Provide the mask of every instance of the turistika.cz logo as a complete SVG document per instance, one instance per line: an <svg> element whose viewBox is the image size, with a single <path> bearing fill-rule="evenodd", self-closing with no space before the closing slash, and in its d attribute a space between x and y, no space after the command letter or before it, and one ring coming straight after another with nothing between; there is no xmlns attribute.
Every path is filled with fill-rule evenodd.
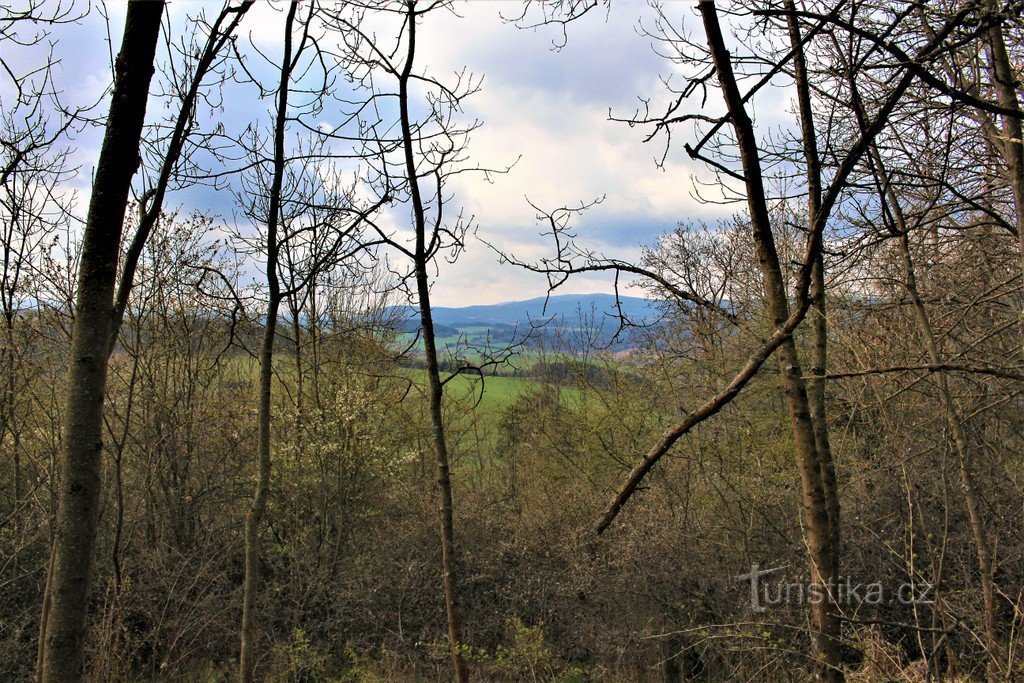
<svg viewBox="0 0 1024 683"><path fill-rule="evenodd" d="M840 577L831 579L826 583L815 583L783 576L771 579L789 565L765 569L754 563L749 572L736 576L737 582L748 582L750 604L753 611L760 612L777 608L821 603L830 595L835 604L841 606L851 606L891 604L930 604L934 602L933 587L925 582L905 582L893 587L887 587L880 581L868 583L854 582L851 577Z"/></svg>

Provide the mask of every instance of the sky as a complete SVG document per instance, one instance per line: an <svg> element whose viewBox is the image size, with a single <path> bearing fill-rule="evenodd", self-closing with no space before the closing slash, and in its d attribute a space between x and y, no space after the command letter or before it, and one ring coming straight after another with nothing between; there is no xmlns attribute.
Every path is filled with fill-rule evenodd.
<svg viewBox="0 0 1024 683"><path fill-rule="evenodd" d="M649 245L680 222L715 221L736 209L698 201L694 182L712 179L707 169L687 158L681 147L687 136L679 134L662 169L656 162L664 150L661 141L644 144L647 129L609 120L609 116L628 117L649 97L655 110L668 100L662 80L677 68L655 52L652 40L637 28L653 25L654 9L639 0L619 0L592 12L568 27L565 47L553 48L562 38L561 30L551 26L522 30L500 18L520 11L521 2L510 0L470 0L457 5L461 17L447 15L429 19L420 27L418 63L433 74L451 74L464 68L483 77L482 91L467 100L465 117L484 123L472 136L469 150L473 161L489 167L516 166L488 183L473 175L457 180L453 204L474 217L479 237L528 261L553 254L551 241L544 237L526 198L545 209L606 198L575 222L580 243L613 258L637 259L641 245ZM455 264L441 263L433 288L432 303L444 306L476 305L544 295L546 278L505 264L485 244L470 236L466 249ZM124 12L122 3L111 3L106 21L98 4L78 23L54 31L60 64L56 77L67 102L84 103L100 97L111 81L108 33L120 41ZM282 14L260 1L243 22L242 33L267 50L279 49ZM212 210L226 216L233 213L230 193L200 189L170 194L166 206ZM87 196L90 173L98 155L100 131L94 128L76 138L74 159L81 167L76 186ZM170 3L171 25L178 26L182 16L204 9L212 15L221 5L203 0L175 0ZM610 292L609 278L579 276L569 281L558 293ZM251 110L228 92L220 115L229 124L243 125ZM679 17L685 27L698 28L694 3L668 0L665 13Z"/></svg>

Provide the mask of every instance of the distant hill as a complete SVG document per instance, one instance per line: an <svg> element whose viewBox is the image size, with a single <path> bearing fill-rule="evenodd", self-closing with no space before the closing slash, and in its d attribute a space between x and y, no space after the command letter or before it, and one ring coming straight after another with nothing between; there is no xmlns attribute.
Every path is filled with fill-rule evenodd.
<svg viewBox="0 0 1024 683"><path fill-rule="evenodd" d="M504 324L509 325L524 324L531 320L538 321L549 319L579 320L581 313L585 316L595 313L599 315L616 314L615 295L600 294L574 295L570 294L485 305L462 307L438 307L433 310L435 321L457 328L460 324L481 325ZM629 317L639 322L651 321L657 317L657 302L645 298L624 296L619 298L623 312Z"/></svg>
<svg viewBox="0 0 1024 683"><path fill-rule="evenodd" d="M544 335L587 327L600 328L599 343L608 343L618 327L618 312L615 295L603 294L574 295L570 294L491 304L462 307L437 307L433 309L433 318L439 338L462 336L477 344L489 336L492 342L508 342L517 329L520 336L532 325L544 325ZM658 302L646 298L622 296L618 299L622 313L636 324L654 323L658 316ZM403 320L400 330L413 333L418 327L418 310L411 305L392 309L396 317Z"/></svg>

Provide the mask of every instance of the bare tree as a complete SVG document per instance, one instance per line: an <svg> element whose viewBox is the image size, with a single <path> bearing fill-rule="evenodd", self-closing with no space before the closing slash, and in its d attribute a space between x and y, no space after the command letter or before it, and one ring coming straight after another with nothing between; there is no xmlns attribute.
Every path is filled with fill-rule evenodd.
<svg viewBox="0 0 1024 683"><path fill-rule="evenodd" d="M304 16L299 16L300 2L289 2L284 22L283 51L277 69L278 82L271 88L259 87L262 95L275 101L267 151L258 128L251 125L245 145L248 164L238 196L250 221L263 227L256 241L265 258L266 306L262 313L262 336L258 353L259 375L257 386L257 483L245 521L245 575L243 585L240 662L240 680L253 681L256 667L257 616L256 609L260 572L260 530L268 503L272 465L274 355L282 302L295 302L310 292L320 274L374 248L374 240L361 241L359 234L364 223L377 212L384 200L357 206L352 187L343 182L341 174L331 169L337 153L329 149L327 137L311 131L308 141L290 149L286 138L292 126L315 131L304 119L320 111L323 100L330 94L332 74L320 49L318 36L321 7L311 2ZM297 103L290 99L295 91L310 97Z"/></svg>
<svg viewBox="0 0 1024 683"><path fill-rule="evenodd" d="M442 556L441 578L444 591L450 651L456 680L468 681L461 621L450 455L443 414L444 387L449 378L442 378L430 299L431 281L436 262L447 249L450 261L460 253L469 221L459 212L449 216L446 207L450 200L449 182L460 173L489 172L467 163L467 139L478 123L461 124L456 120L464 100L479 89L479 79L465 72L457 73L452 84L443 83L417 66L418 26L431 13L455 12L449 0L407 0L397 5L386 2L353 2L342 12L336 12L331 19L344 41L342 61L353 78L369 95L356 106L368 166L367 185L388 202L405 207L412 235L409 241L376 225L380 240L411 268L411 286L417 303L426 364L433 448L436 459L438 518ZM367 27L382 19L392 21L394 38L384 41ZM398 106L397 121L387 118L388 99Z"/></svg>
<svg viewBox="0 0 1024 683"><path fill-rule="evenodd" d="M130 295L136 267L147 239L160 215L168 187L174 176L190 133L195 127L195 111L202 92L204 80L214 66L217 59L252 2L247 0L236 7L226 4L212 26L208 27L207 38L204 46L197 49L189 78L183 81L183 90L175 95L180 104L166 150L162 154L158 178L154 187L143 194L148 205L139 211L140 220L120 267L120 276L114 297L112 320L108 345L108 357L113 350L121 323ZM40 633L40 642L45 641L48 635L51 590L49 573L43 602ZM38 669L44 665L41 648ZM119 254L115 254L115 274L119 260ZM152 73L151 68L147 77L147 99L149 79ZM119 245L121 232L119 228L116 235Z"/></svg>
<svg viewBox="0 0 1024 683"><path fill-rule="evenodd" d="M259 577L259 532L269 493L271 466L271 398L273 375L273 359L279 308L282 297L278 273L279 237L282 191L286 165L285 136L288 117L288 103L293 71L307 44L309 26L307 21L297 46L292 47L299 3L289 3L284 24L284 45L280 65L280 79L276 92L275 116L272 131L273 143L270 164L271 180L264 193L256 196L266 203L265 214L261 217L265 222L267 304L264 315L262 340L259 350L260 373L257 388L258 441L257 445L258 479L250 508L245 517L245 572L243 588L239 679L246 682L254 680L256 660L256 623L255 606Z"/></svg>
<svg viewBox="0 0 1024 683"><path fill-rule="evenodd" d="M807 385L810 415L813 427L823 494L828 518L828 543L830 547L831 565L826 571L826 585L838 579L840 568L841 538L840 507L836 474L830 443L824 377L827 371L828 341L824 249L818 250L811 270L809 292L811 303L812 342L810 378ZM822 168L815 125L810 83L804 50L802 32L796 17L792 15L786 18L793 58L792 68L797 95L806 178L807 206L806 225L813 225L817 222L822 200ZM792 0L785 0L785 9L795 13L795 5Z"/></svg>
<svg viewBox="0 0 1024 683"><path fill-rule="evenodd" d="M6 48L0 58L0 88L4 93L4 106L0 118L0 275L0 308L3 318L2 360L5 378L0 393L0 441L9 437L14 468L11 505L16 532L19 537L24 490L20 418L25 409L23 341L16 339L25 326L18 323L39 306L32 299L32 281L49 247L49 241L70 226L74 195L61 187L77 171L69 162L70 147L67 136L82 127L79 119L85 108L71 110L64 104L54 76L58 64L52 30L80 19L84 11L73 2L33 2L0 8L0 39Z"/></svg>
<svg viewBox="0 0 1024 683"><path fill-rule="evenodd" d="M36 299L38 274L53 239L70 229L73 194L63 190L62 185L75 171L68 162L68 150L57 146L33 145L14 152L5 147L0 150L0 164L9 169L0 182L0 312L3 326L0 350L4 379L0 392L0 442L10 438L13 467L10 507L16 536L20 536L26 482L23 469L21 441L23 435L22 418L28 407L29 396L25 392L30 384L25 349L30 329L26 320L41 308ZM1 136L13 138L19 135L9 128ZM5 117L3 125L12 127L18 124Z"/></svg>

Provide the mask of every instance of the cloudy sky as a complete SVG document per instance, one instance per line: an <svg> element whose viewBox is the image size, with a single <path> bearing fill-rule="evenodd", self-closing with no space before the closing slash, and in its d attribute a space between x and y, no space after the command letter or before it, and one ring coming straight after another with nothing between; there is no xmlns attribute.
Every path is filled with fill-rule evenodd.
<svg viewBox="0 0 1024 683"><path fill-rule="evenodd" d="M667 99L660 79L673 73L673 65L655 53L651 39L638 31L638 25L652 26L655 11L640 0L616 0L609 9L592 12L568 28L568 44L560 50L552 49L562 32L551 26L526 31L501 20L501 14L518 13L521 3L510 0L472 0L457 5L462 17L447 15L428 20L420 29L419 64L434 74L448 74L465 67L484 78L482 91L467 100L466 116L484 122L471 140L471 157L483 166L500 167L520 159L508 174L495 177L492 184L469 176L457 183L455 202L475 217L481 237L526 259L551 254L525 198L547 208L607 197L578 222L581 243L614 257L628 258L681 221L719 218L730 209L698 202L694 193L695 180L709 178L707 170L687 159L681 148L685 135L678 138L663 169L654 162L663 150L660 142L643 144L646 130L609 120L609 112L623 118L633 113L643 97L662 104ZM82 103L100 96L110 81L110 52L107 30L119 43L124 13L122 3L112 3L106 20L97 5L82 21L54 32L61 63L57 78L69 102ZM499 263L490 249L473 239L455 265L443 265L434 286L434 303L453 306L495 302L543 295L545 279ZM243 32L270 50L278 42L283 14L260 2L245 20ZM191 191L169 196L168 206L196 207L231 215L230 193ZM90 172L98 154L99 132L94 129L75 140L80 190L87 192ZM197 0L176 0L171 3L172 25L179 25L182 15L217 11L219 4ZM611 291L607 279L581 277L564 286L562 293ZM693 2L669 0L666 12L699 31ZM230 92L221 116L237 122L252 111L247 107L233 107Z"/></svg>

